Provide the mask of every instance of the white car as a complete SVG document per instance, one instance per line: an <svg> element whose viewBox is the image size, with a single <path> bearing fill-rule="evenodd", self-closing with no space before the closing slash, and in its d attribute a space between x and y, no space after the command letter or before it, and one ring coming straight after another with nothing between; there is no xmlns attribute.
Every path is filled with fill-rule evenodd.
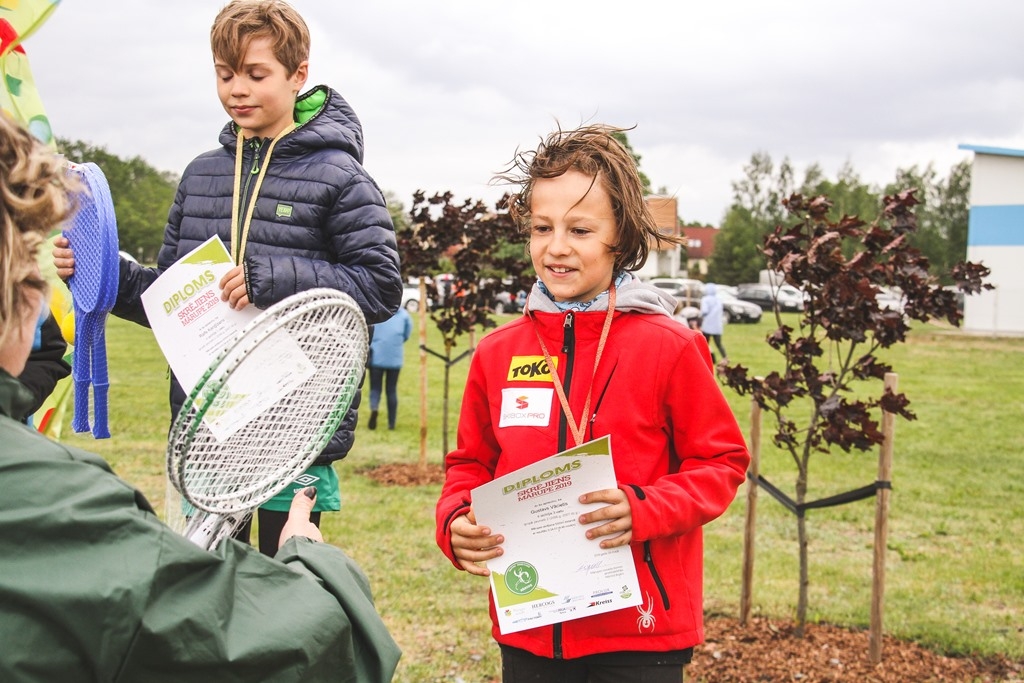
<svg viewBox="0 0 1024 683"><path fill-rule="evenodd" d="M407 286L403 287L402 301L401 306L411 313L414 313L418 311L420 307L420 290L418 285L416 286Z"/></svg>
<svg viewBox="0 0 1024 683"><path fill-rule="evenodd" d="M726 323L757 323L761 320L763 312L760 306L754 303L738 299L735 295L720 287L717 295L723 306L723 311Z"/></svg>
<svg viewBox="0 0 1024 683"><path fill-rule="evenodd" d="M650 284L665 291L684 303L697 301L698 303L703 294L703 289L704 283L699 280L683 278L653 278L647 281Z"/></svg>

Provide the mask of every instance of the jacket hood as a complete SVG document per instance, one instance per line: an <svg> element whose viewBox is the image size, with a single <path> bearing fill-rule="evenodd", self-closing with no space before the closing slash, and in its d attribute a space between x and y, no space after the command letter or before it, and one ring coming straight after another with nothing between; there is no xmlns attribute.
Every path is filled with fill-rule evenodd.
<svg viewBox="0 0 1024 683"><path fill-rule="evenodd" d="M671 316L675 308L675 301L670 295L660 289L641 281L633 275L627 273L626 282L616 287L616 310L622 312L630 311L649 314L662 314ZM549 296L539 287L539 279L534 285L527 299L526 308L533 311L558 313L562 311ZM586 310L591 311L600 311L607 310L608 298L606 293L601 293Z"/></svg>
<svg viewBox="0 0 1024 683"><path fill-rule="evenodd" d="M318 85L297 98L294 113L296 128L278 142L274 150L274 156L284 158L303 155L312 149L335 148L343 150L362 164L364 151L363 132L358 116L345 99L336 91L325 85ZM237 142L238 126L230 120L221 131L218 141L234 155Z"/></svg>
<svg viewBox="0 0 1024 683"><path fill-rule="evenodd" d="M705 296L711 296L713 297L717 295L717 286L713 283L708 283L704 285L703 291Z"/></svg>

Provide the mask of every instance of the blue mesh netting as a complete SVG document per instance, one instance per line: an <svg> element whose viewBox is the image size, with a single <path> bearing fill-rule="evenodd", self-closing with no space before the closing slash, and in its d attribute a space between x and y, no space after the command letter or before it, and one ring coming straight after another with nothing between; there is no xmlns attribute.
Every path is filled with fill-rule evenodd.
<svg viewBox="0 0 1024 683"><path fill-rule="evenodd" d="M72 426L75 432L89 431L89 390L91 385L93 402L93 437L109 438L107 407L108 380L105 334L106 318L116 299L119 275L118 239L115 213L109 187L101 169L95 163L69 164L70 172L78 174L88 190L78 198L79 208L65 233L75 257L75 273L69 281L75 316L75 350L72 366L74 386L74 411Z"/></svg>

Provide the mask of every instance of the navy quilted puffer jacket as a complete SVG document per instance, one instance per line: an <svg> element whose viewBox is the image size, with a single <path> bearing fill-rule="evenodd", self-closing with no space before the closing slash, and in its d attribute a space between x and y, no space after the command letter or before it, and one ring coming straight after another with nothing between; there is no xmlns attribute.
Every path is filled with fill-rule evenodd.
<svg viewBox="0 0 1024 683"><path fill-rule="evenodd" d="M246 240L243 262L250 301L261 310L295 293L317 287L335 288L353 297L371 325L389 319L400 305L402 286L394 228L381 191L362 165L363 151L362 128L355 113L341 95L326 86L318 86L301 96L296 105L297 128L281 138L266 159L267 140L245 140L242 163L241 207L247 206L253 183L245 182L266 166ZM122 259L118 298L113 314L148 326L140 295L165 269L215 234L235 253L238 245L232 245L232 205L238 132L234 123L228 123L220 134L221 148L200 155L186 168L171 208L156 268L146 268ZM344 457L352 446L357 406L355 402L341 426L315 463L325 464ZM186 396L172 376L170 400L173 420Z"/></svg>

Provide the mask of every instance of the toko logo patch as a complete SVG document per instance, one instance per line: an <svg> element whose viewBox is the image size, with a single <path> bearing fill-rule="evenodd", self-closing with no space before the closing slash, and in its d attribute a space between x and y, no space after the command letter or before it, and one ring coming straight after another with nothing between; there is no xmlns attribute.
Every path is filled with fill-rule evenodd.
<svg viewBox="0 0 1024 683"><path fill-rule="evenodd" d="M553 382L550 368L544 356L514 356L511 360L508 372L507 381ZM558 358L556 357L551 359L555 370L557 371Z"/></svg>

